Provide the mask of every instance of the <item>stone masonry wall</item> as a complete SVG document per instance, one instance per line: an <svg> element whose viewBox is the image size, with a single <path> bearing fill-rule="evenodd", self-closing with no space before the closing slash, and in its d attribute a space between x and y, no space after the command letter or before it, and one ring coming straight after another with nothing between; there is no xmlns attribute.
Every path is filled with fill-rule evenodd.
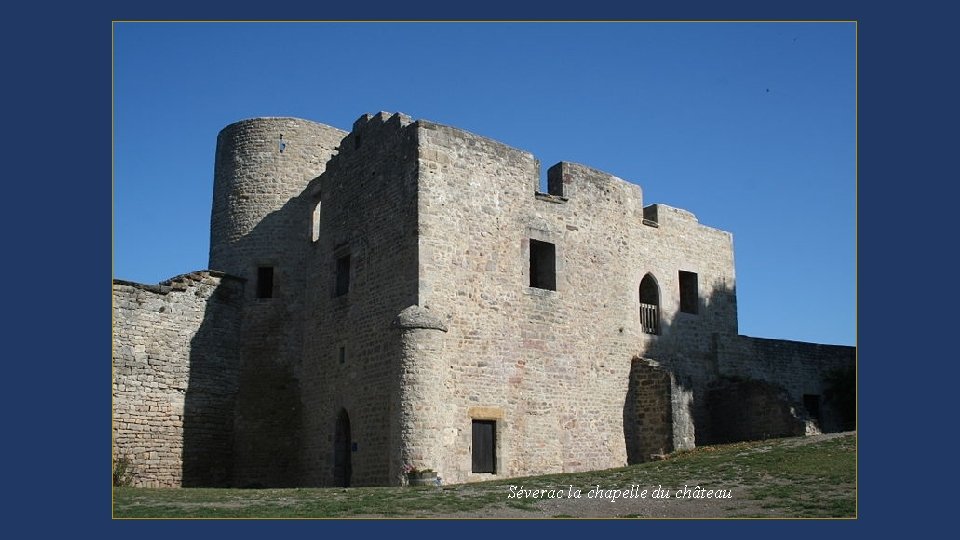
<svg viewBox="0 0 960 540"><path fill-rule="evenodd" d="M245 278L251 283L255 283L257 264L278 264L280 258L294 263L300 260L305 241L309 245L312 208L309 201L301 196L308 184L325 170L326 163L335 153L346 132L323 124L295 118L254 118L237 122L223 128L217 137L210 239L210 268ZM297 278L296 267L282 267L279 288L284 288L283 277ZM255 290L249 290L248 297L253 298ZM297 242L287 242L288 237Z"/></svg>
<svg viewBox="0 0 960 540"><path fill-rule="evenodd" d="M361 116L322 176L307 189L322 200L317 241L302 243L307 256L303 269L307 281L302 292L306 303L302 376L302 397L304 410L302 459L305 473L300 482L309 486L331 485L339 478L334 469L335 448L342 445L335 433L336 420L343 410L350 423L349 451L351 471L350 485L382 485L396 483L399 463L399 413L395 399L400 389L400 335L390 326L401 311L417 303L417 235L416 206L417 163L416 130L407 116L382 114ZM338 261L349 257L349 287L345 294L336 295Z"/></svg>
<svg viewBox="0 0 960 540"><path fill-rule="evenodd" d="M456 435L456 430L446 423L446 415L448 391L444 384L449 366L445 356L443 335L447 330L446 325L429 311L417 306L411 306L401 312L394 321L394 330L400 334L400 352L399 389L394 407L396 424L391 426L394 437L395 452L391 454L391 474L402 483L404 479L400 476L406 464L421 470L434 467L436 457L442 455L445 440Z"/></svg>
<svg viewBox="0 0 960 540"><path fill-rule="evenodd" d="M627 462L623 420L632 358L652 358L676 374L672 397L675 449L694 445L698 395L716 375L714 333L736 333L732 240L728 233L702 226L691 213L663 206L656 207L656 228L643 206L640 188L608 174L568 162L552 168L553 186L562 181L563 194L537 194L540 164L531 154L455 128L418 120L419 150L420 305L441 317L450 328L443 336L448 407L443 422L451 430L432 466L449 482L620 466ZM471 420L484 417L497 419L497 475L471 472ZM530 287L530 239L556 245L556 291ZM663 330L658 337L640 331L639 283L650 272L659 284ZM699 314L679 313L678 271L698 273L700 298Z"/></svg>
<svg viewBox="0 0 960 540"><path fill-rule="evenodd" d="M350 132L295 118L256 118L229 125L218 136L211 227L210 271L195 272L154 287L118 281L114 285L114 454L132 459L138 485L271 486L385 485L399 483L403 465L434 469L448 483L613 467L706 442L792 431L804 396L824 394L824 374L855 363L855 348L739 337L732 234L700 224L692 212L660 204L644 206L641 187L590 167L562 161L548 170L548 193L539 193L540 163L532 154L456 128L381 112L359 118ZM485 430L494 422L495 473L472 471L472 423ZM554 287L530 284L534 241L553 245L555 259L544 258L542 273L555 275ZM653 335L641 326L640 285L646 275L653 285L658 325ZM273 295L259 298L257 278L259 266L273 267ZM696 302L681 310L681 271L696 283ZM824 409L824 427L838 422Z"/></svg>
<svg viewBox="0 0 960 540"><path fill-rule="evenodd" d="M235 451L234 486L275 487L300 485L302 472L300 463L302 411L299 367L303 350L305 291L309 286L306 258L311 246L313 212L319 201L306 187L322 173L346 132L326 125L295 118L257 118L239 121L222 129L217 139L211 230L210 267L244 277L248 280L241 332L242 367L235 416ZM258 266L273 267L272 294L267 298L257 297Z"/></svg>
<svg viewBox="0 0 960 540"><path fill-rule="evenodd" d="M806 419L803 411L794 405L781 387L765 381L755 380L722 378L712 384L707 395L710 414L709 420L711 437L704 443L711 444L720 444L730 442L792 436L803 436L806 431Z"/></svg>
<svg viewBox="0 0 960 540"><path fill-rule="evenodd" d="M233 456L233 409L239 374L239 352L237 345L243 287L241 280L216 272L204 271L183 275L155 287L116 280L113 287L113 458L126 457L132 462L134 486L163 487L199 485L213 486L229 484Z"/></svg>
<svg viewBox="0 0 960 540"><path fill-rule="evenodd" d="M778 385L784 389L792 402L798 405L802 404L804 395L824 396L826 389L825 376L836 370L849 369L856 367L856 348L851 346L830 345L783 340L738 336L724 336L718 340L719 373L724 376L748 378L764 381ZM825 431L835 431L840 429L840 420L829 407L825 406L820 410L823 415L821 428Z"/></svg>
<svg viewBox="0 0 960 540"><path fill-rule="evenodd" d="M673 451L673 432L670 373L662 369L654 362L638 358L633 360L623 418L628 463L632 464L648 461L655 455L664 455Z"/></svg>

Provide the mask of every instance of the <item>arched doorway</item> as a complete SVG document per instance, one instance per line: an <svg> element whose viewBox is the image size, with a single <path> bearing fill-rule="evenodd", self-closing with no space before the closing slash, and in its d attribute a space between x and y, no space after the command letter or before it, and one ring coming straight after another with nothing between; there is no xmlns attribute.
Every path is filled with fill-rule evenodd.
<svg viewBox="0 0 960 540"><path fill-rule="evenodd" d="M660 334L660 298L659 287L654 277L649 273L645 275L640 284L639 291L640 312L641 328L644 333L658 335Z"/></svg>
<svg viewBox="0 0 960 540"><path fill-rule="evenodd" d="M334 486L349 487L350 485L352 471L351 462L351 452L352 448L349 416L345 409L341 409L336 422L334 442Z"/></svg>

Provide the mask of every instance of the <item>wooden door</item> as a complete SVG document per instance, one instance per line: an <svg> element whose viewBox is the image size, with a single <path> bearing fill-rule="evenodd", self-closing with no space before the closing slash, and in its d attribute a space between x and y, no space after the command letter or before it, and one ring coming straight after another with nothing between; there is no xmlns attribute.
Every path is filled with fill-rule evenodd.
<svg viewBox="0 0 960 540"><path fill-rule="evenodd" d="M496 422L492 420L474 420L472 424L472 471L476 473L496 473L496 448L495 444L496 438Z"/></svg>

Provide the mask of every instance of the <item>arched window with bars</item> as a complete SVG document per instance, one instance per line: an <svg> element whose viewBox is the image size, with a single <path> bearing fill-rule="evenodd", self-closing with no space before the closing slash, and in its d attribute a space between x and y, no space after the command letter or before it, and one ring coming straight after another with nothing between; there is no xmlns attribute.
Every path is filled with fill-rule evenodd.
<svg viewBox="0 0 960 540"><path fill-rule="evenodd" d="M645 275L640 284L639 291L640 313L641 328L644 333L656 335L660 335L660 292L656 279L649 273Z"/></svg>

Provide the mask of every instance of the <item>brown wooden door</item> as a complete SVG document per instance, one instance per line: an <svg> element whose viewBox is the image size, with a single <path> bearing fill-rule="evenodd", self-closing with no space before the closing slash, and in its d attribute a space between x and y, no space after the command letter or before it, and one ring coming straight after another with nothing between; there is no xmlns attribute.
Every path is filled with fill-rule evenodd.
<svg viewBox="0 0 960 540"><path fill-rule="evenodd" d="M496 422L491 420L474 420L472 424L472 471L476 473L496 473L495 466L496 461L495 448Z"/></svg>

